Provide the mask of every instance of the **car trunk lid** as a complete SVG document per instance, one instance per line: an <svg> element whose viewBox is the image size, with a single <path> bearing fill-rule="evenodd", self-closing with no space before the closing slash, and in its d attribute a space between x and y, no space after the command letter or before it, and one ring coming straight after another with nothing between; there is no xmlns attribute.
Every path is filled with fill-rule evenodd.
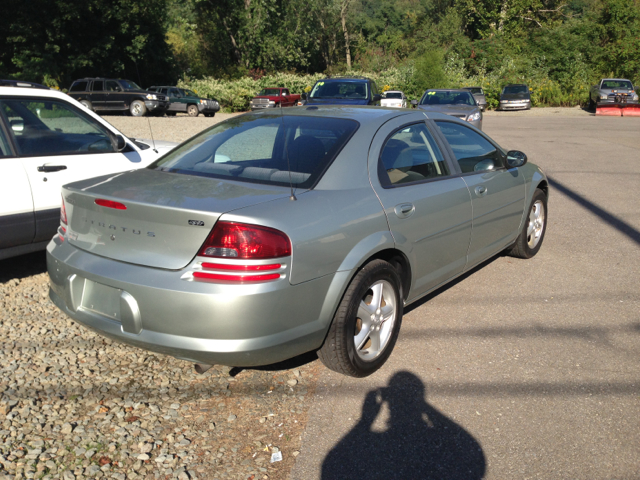
<svg viewBox="0 0 640 480"><path fill-rule="evenodd" d="M72 245L98 255L130 263L166 269L179 269L185 267L194 257L220 216L226 212L287 196L287 188L162 172L145 169L91 179L67 185L62 189L68 219L67 238ZM108 206L100 205L95 202L103 203L116 202Z"/></svg>

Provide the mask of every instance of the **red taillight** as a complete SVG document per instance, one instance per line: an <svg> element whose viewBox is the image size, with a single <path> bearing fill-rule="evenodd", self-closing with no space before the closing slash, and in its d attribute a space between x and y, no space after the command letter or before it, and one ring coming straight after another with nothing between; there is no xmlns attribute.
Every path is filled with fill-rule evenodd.
<svg viewBox="0 0 640 480"><path fill-rule="evenodd" d="M103 199L96 199L95 204L105 207L110 208L121 210L126 210L127 208L125 205L119 202Z"/></svg>
<svg viewBox="0 0 640 480"><path fill-rule="evenodd" d="M68 224L65 205L64 196L62 196L62 201L60 213L60 220L61 224L66 225Z"/></svg>
<svg viewBox="0 0 640 480"><path fill-rule="evenodd" d="M291 255L291 243L287 235L280 231L267 227L231 222L218 222L215 226L199 252L198 256L244 259L264 259L285 257Z"/></svg>
<svg viewBox="0 0 640 480"><path fill-rule="evenodd" d="M193 272L193 277L198 279L215 280L246 283L251 282L258 282L279 279L280 275L279 273L255 275L235 275L219 274L204 272Z"/></svg>
<svg viewBox="0 0 640 480"><path fill-rule="evenodd" d="M254 271L277 270L283 266L280 264L258 265L243 265L227 264L209 263L205 262L201 264L204 269L217 270L238 271L242 271L249 272Z"/></svg>

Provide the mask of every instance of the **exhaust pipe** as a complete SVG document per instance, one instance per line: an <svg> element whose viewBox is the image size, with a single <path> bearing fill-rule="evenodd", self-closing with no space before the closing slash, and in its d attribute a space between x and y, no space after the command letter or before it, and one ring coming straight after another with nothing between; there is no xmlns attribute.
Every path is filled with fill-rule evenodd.
<svg viewBox="0 0 640 480"><path fill-rule="evenodd" d="M195 364L195 369L196 373L201 374L203 374L213 367L213 365L205 364Z"/></svg>

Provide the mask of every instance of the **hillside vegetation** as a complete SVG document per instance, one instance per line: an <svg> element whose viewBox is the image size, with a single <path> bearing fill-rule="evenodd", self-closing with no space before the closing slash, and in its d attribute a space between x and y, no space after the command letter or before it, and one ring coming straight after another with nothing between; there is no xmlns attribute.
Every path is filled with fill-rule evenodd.
<svg viewBox="0 0 640 480"><path fill-rule="evenodd" d="M179 82L204 94L217 97L227 111L246 110L249 98L264 86L284 86L299 94L324 75L357 74L372 77L379 85L402 89L415 99L428 87L483 86L491 107L496 105L500 88L508 83L529 83L534 105L567 106L586 102L588 88L603 76L625 77L640 84L640 0L313 0L148 0L144 2L92 0L73 4L60 0L7 1L0 22L0 77L24 78L67 89L73 79L87 75L105 75L130 78L144 86Z"/></svg>

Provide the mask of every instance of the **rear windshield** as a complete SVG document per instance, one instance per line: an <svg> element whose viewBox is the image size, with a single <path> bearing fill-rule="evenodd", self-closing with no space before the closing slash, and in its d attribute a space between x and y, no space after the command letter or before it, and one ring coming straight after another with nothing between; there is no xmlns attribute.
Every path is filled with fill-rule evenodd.
<svg viewBox="0 0 640 480"><path fill-rule="evenodd" d="M332 99L345 98L368 99L368 86L367 82L363 81L318 81L315 85L310 94L310 98L317 99Z"/></svg>
<svg viewBox="0 0 640 480"><path fill-rule="evenodd" d="M273 88L271 89L264 89L259 92L257 96L279 96L280 94L280 89Z"/></svg>
<svg viewBox="0 0 640 480"><path fill-rule="evenodd" d="M336 118L268 115L255 115L247 114L230 119L206 130L152 164L147 168L168 172L275 185L309 188L314 185L338 153L357 129L359 125L356 121Z"/></svg>
<svg viewBox="0 0 640 480"><path fill-rule="evenodd" d="M476 104L475 100L469 92L451 91L427 91L423 97L420 104L423 105L433 105L454 104L475 106Z"/></svg>
<svg viewBox="0 0 640 480"><path fill-rule="evenodd" d="M385 94L385 98L390 99L402 99L402 93L398 92L388 92Z"/></svg>

